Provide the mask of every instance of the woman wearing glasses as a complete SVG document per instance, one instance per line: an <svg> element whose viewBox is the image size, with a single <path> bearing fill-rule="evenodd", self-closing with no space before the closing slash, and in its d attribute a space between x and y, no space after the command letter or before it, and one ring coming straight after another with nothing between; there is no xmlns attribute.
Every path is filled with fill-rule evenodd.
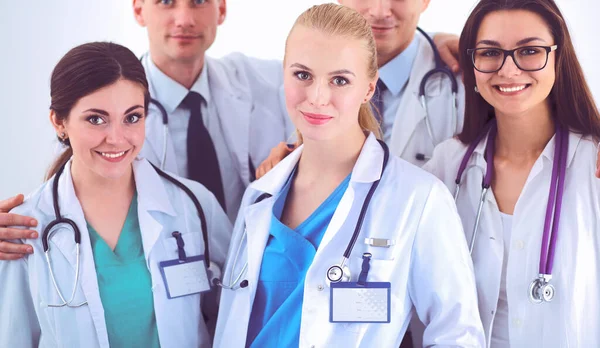
<svg viewBox="0 0 600 348"><path fill-rule="evenodd" d="M480 315L486 332L488 347L600 347L600 341L600 227L600 184L595 177L594 159L597 154L596 144L600 136L599 115L578 62L564 19L553 0L481 0L467 21L460 40L461 63L466 91L465 127L457 139L451 139L437 147L431 160L424 168L438 175L455 194L458 182L457 205L472 253L477 282Z"/></svg>

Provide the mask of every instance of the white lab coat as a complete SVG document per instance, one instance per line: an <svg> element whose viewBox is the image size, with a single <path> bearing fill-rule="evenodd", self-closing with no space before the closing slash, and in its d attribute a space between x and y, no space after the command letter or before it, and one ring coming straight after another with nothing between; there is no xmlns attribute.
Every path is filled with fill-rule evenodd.
<svg viewBox="0 0 600 348"><path fill-rule="evenodd" d="M551 283L556 287L555 297L551 303L535 304L530 301L528 295L529 285L538 276L540 251L554 155L554 137L548 144L533 166L514 211L506 276L507 295L509 311L509 334L511 347L600 347L600 233L600 181L595 177L596 149L594 142L571 132L569 136L569 148L563 202ZM504 254L503 227L499 210L491 189L483 206L480 225L473 252L473 259L478 289L479 308L488 343L490 339L499 294ZM470 242L480 197L482 178L486 165L483 153L487 142L482 140L468 164L474 167L464 173L457 205L467 238ZM453 193L457 171L467 147L454 138L436 147L433 159L424 167L443 180Z"/></svg>
<svg viewBox="0 0 600 348"><path fill-rule="evenodd" d="M235 160L235 167L245 185L250 184L254 174L252 167L256 168L268 157L270 150L280 142L286 141L295 129L288 116L282 96L282 62L255 59L247 57L238 52L219 59L207 57L205 66L208 70L208 74L212 100L215 104L232 156ZM146 120L146 141L140 155L156 165L170 172L178 173L177 164L175 160L175 149L169 136L165 132L161 114L156 106L150 104L149 116ZM165 134L167 138L166 163L162 163ZM148 55L141 59L144 66L148 72Z"/></svg>
<svg viewBox="0 0 600 348"><path fill-rule="evenodd" d="M422 320L429 325L425 333L425 345L480 347L484 344L484 336L476 305L476 293L471 263L457 213L450 194L441 182L418 168L394 156L390 156L389 162L368 209L360 235L348 263L352 274L352 281L356 281L360 272L363 252L369 252L373 255L368 280L391 282L391 324L334 324L329 322L329 288L326 282L326 270L331 266L339 263L353 232L358 215L371 184L380 178L384 152L372 134L366 140L352 173L350 183L343 196L324 235L313 262L306 274L300 334L300 347L398 347L414 310ZM268 238L274 198L268 198L258 203L252 204L261 193L278 194L299 159L302 151L300 147L247 189L234 230L224 277L227 285L232 271L235 279L248 259L248 271L242 279L248 279L249 287L222 291L214 348L245 347L248 324L255 295L264 251ZM371 247L364 242L367 237L388 239L396 243L389 248ZM234 270L233 262L246 225L248 233Z"/></svg>
<svg viewBox="0 0 600 348"><path fill-rule="evenodd" d="M464 112L464 87L460 75L456 75L458 87L457 100L458 108L456 122L452 120L452 111L454 107L450 80L447 75L437 74L431 76L426 85L427 106L429 111L429 117L435 139L435 145L429 134L425 121L426 112L419 99L419 87L424 75L435 67L435 63L433 51L429 43L420 33L416 33L414 39L418 41L418 52L404 93L397 111L389 144L391 153L396 155L415 165L421 166L426 162L415 159L418 153L424 154L429 158L433 152L434 146L462 131Z"/></svg>
<svg viewBox="0 0 600 348"><path fill-rule="evenodd" d="M59 204L62 216L74 220L81 232L80 282L75 296L74 305L87 300L88 304L78 308L51 308L47 305L62 303L52 284L42 246L42 238L26 241L33 244L34 253L17 261L0 261L0 278L3 282L0 288L0 347L109 347L103 308L100 298L91 244L82 209L74 191L69 162L59 180ZM151 275L156 320L161 347L209 347L211 339L200 310L201 297L197 294L169 300L158 266L159 262L178 258L176 240L170 233L177 231L182 232L186 253L190 256L204 254L204 246L198 213L190 198L181 189L159 176L145 159L134 160L134 170L138 201L138 215L147 265ZM224 264L227 249L231 234L231 224L213 195L200 184L182 178L178 178L192 191L200 202L206 216L209 234L211 260L220 265ZM50 238L50 256L57 283L66 298L70 298L73 285L76 262L73 230L62 223ZM12 212L33 217L38 220L37 230L41 237L44 228L56 217L52 205L52 178L26 199L25 203L16 208Z"/></svg>

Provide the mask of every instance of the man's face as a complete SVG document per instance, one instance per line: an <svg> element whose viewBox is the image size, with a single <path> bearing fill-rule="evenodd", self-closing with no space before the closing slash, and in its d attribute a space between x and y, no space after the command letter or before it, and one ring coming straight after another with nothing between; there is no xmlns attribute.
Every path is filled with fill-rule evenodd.
<svg viewBox="0 0 600 348"><path fill-rule="evenodd" d="M215 40L217 28L224 21L226 12L226 0L133 0L134 15L138 23L142 26L147 27L151 53L154 59L181 62L193 62L204 57L205 52Z"/></svg>
<svg viewBox="0 0 600 348"><path fill-rule="evenodd" d="M339 0L340 4L347 6L362 14L371 26L377 46L379 65L381 66L399 54L409 45L413 38L421 14L428 6L430 0Z"/></svg>

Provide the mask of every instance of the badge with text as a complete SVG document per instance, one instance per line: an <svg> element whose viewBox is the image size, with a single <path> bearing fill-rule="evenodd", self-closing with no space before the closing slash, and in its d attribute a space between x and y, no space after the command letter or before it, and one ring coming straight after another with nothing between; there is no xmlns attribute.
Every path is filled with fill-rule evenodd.
<svg viewBox="0 0 600 348"><path fill-rule="evenodd" d="M387 282L367 282L368 273L370 268L371 253L364 253L363 258L362 269L357 282L345 282L331 283L330 296L330 322L335 323L389 323L391 319L390 307L391 301L391 283Z"/></svg>
<svg viewBox="0 0 600 348"><path fill-rule="evenodd" d="M178 259L160 262L159 266L169 299L195 294L207 291L211 288L209 283L203 255L188 257L184 262Z"/></svg>
<svg viewBox="0 0 600 348"><path fill-rule="evenodd" d="M360 285L356 282L342 282L338 283L331 283L330 302L330 322L335 323L389 323L391 319L390 307L391 295L391 283L387 282L373 282Z"/></svg>

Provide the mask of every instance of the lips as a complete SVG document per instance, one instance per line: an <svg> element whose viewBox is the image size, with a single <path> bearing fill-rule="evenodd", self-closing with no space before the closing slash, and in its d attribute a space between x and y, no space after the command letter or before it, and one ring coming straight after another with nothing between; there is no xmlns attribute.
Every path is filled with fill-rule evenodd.
<svg viewBox="0 0 600 348"><path fill-rule="evenodd" d="M517 94L531 86L531 84L512 84L508 85L495 85L493 86L495 89L503 94Z"/></svg>
<svg viewBox="0 0 600 348"><path fill-rule="evenodd" d="M117 162L125 158L129 150L125 150L123 151L112 151L108 152L96 151L94 151L102 157L102 158L111 162Z"/></svg>
<svg viewBox="0 0 600 348"><path fill-rule="evenodd" d="M326 115L313 113L301 112L307 122L314 125L321 125L326 123L330 121L333 117Z"/></svg>

